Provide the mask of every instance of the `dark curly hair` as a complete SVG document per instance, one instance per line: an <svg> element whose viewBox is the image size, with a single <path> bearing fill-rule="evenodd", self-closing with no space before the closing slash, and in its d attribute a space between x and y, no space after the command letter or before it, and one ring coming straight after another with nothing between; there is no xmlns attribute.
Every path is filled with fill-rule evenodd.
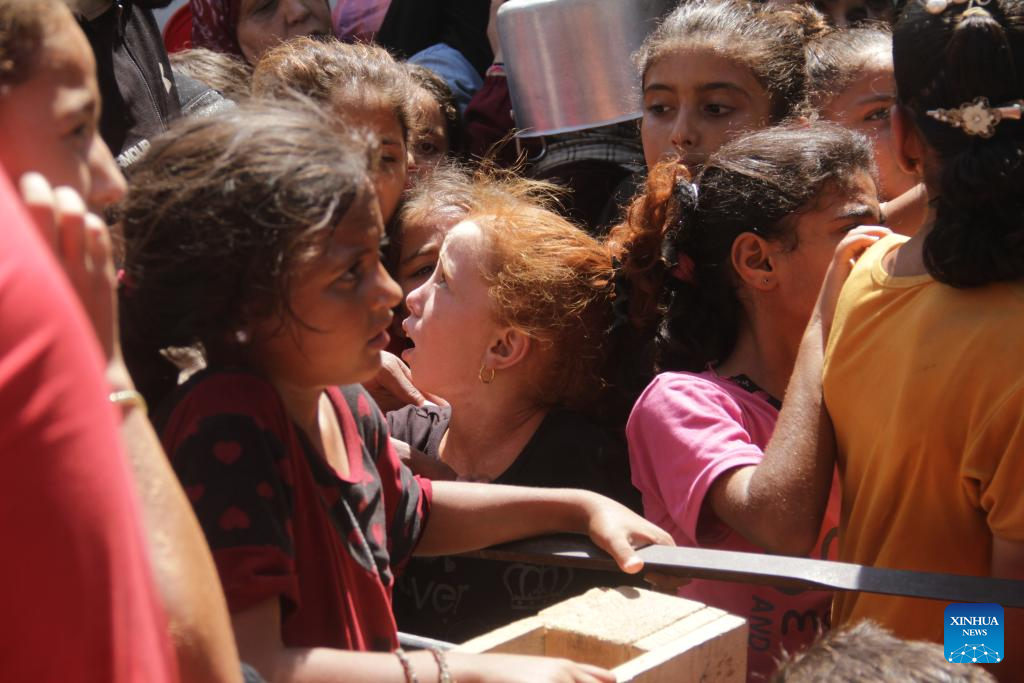
<svg viewBox="0 0 1024 683"><path fill-rule="evenodd" d="M924 242L924 262L930 274L938 281L957 287L975 287L998 281L1017 280L1024 274L1024 122L1008 120L997 126L992 138L973 136L927 115L928 110L954 108L985 96L994 107L1024 98L1024 0L993 0L982 9L965 16L964 5L952 4L943 14L930 14L918 3L908 3L894 31L894 65L899 105L903 106L931 150L925 159L925 180L935 201L936 219Z"/></svg>
<svg viewBox="0 0 1024 683"><path fill-rule="evenodd" d="M176 385L178 370L172 349L199 349L209 366L225 363L239 354L234 332L251 322L279 315L283 323L290 315L289 292L296 273L314 257L367 183L368 152L321 117L315 105L254 104L206 118L180 121L169 132L153 140L148 152L132 169L128 192L118 212L124 231L124 280L120 290L121 327L126 361L143 394L153 405Z"/></svg>
<svg viewBox="0 0 1024 683"><path fill-rule="evenodd" d="M875 172L871 144L862 136L830 123L820 122L804 125L781 126L750 133L726 144L711 156L692 185L685 170L670 161L657 165L649 175L646 191L634 200L625 223L613 229L608 246L621 262L621 269L630 289L630 318L641 339L653 342L656 369L701 371L709 364L727 359L735 347L742 312L730 256L733 243L740 234L750 231L793 250L797 247L796 219L802 212L813 209L822 194L832 188L844 188L859 171ZM693 277L685 283L668 275L683 253L694 262Z"/></svg>

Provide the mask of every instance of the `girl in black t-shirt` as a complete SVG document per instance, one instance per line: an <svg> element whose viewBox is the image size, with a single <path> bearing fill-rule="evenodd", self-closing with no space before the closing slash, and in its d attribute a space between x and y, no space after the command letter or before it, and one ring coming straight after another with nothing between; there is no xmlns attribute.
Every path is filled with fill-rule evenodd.
<svg viewBox="0 0 1024 683"><path fill-rule="evenodd" d="M428 280L409 294L403 328L414 346L403 353L419 389L445 398L451 407L411 406L388 415L392 434L452 470L452 476L462 480L549 487L579 487L602 493L634 507L639 501L630 481L625 448L619 430L596 419L604 386L601 374L607 348L606 332L613 322L612 260L600 243L528 195L497 191L480 184L464 220L450 229L444 240L436 267ZM560 569L486 563L460 558L413 562L396 590L396 612L403 631L460 641L596 585L621 583L621 578Z"/></svg>

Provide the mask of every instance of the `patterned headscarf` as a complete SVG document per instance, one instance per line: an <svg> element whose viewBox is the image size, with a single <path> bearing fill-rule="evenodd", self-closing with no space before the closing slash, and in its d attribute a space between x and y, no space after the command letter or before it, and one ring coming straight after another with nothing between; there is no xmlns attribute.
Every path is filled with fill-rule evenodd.
<svg viewBox="0 0 1024 683"><path fill-rule="evenodd" d="M242 56L242 52L237 39L237 28L240 12L241 0L190 0L192 15L192 45L219 52Z"/></svg>

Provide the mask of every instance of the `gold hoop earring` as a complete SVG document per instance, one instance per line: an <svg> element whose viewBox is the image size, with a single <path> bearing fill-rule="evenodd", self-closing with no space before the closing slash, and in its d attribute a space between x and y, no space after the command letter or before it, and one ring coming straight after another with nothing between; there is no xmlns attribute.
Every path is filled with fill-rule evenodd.
<svg viewBox="0 0 1024 683"><path fill-rule="evenodd" d="M489 368L485 365L482 365L478 373L478 377L480 381L484 384L491 384L495 377L496 372L493 367ZM485 371L489 370L490 374L485 376Z"/></svg>

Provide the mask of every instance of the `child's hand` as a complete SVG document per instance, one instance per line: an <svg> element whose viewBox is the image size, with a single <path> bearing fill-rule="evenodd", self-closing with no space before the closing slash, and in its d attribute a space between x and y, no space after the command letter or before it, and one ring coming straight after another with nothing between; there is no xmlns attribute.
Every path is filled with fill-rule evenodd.
<svg viewBox="0 0 1024 683"><path fill-rule="evenodd" d="M888 228L877 226L861 226L849 232L837 246L833 259L826 274L820 291L815 313L821 324L824 339L828 339L828 334L833 320L838 299L843 285L851 272L856 261L865 250L880 239L893 233Z"/></svg>
<svg viewBox="0 0 1024 683"><path fill-rule="evenodd" d="M382 354L382 365L376 376L363 385L384 413L397 410L409 405L423 406L428 400L437 405L448 405L443 399L430 395L426 395L419 391L413 383L410 369L403 361L393 354L383 350Z"/></svg>
<svg viewBox="0 0 1024 683"><path fill-rule="evenodd" d="M493 654L477 655L449 652L447 656L453 679L465 683L615 683L617 677L609 671L592 665L575 663L569 660L530 656Z"/></svg>
<svg viewBox="0 0 1024 683"><path fill-rule="evenodd" d="M65 272L90 320L108 362L118 353L116 286L116 275L113 262L110 234L103 220L88 211L82 198L73 190L67 187L52 188L46 179L38 173L27 173L21 178L20 187L23 199L37 227Z"/></svg>
<svg viewBox="0 0 1024 683"><path fill-rule="evenodd" d="M635 553L635 549L654 544L661 545L675 545L671 536L664 530L634 513L624 506L608 498L593 493L586 504L589 516L587 534L596 545L610 554L624 572L634 574L641 571L644 564L642 559Z"/></svg>

